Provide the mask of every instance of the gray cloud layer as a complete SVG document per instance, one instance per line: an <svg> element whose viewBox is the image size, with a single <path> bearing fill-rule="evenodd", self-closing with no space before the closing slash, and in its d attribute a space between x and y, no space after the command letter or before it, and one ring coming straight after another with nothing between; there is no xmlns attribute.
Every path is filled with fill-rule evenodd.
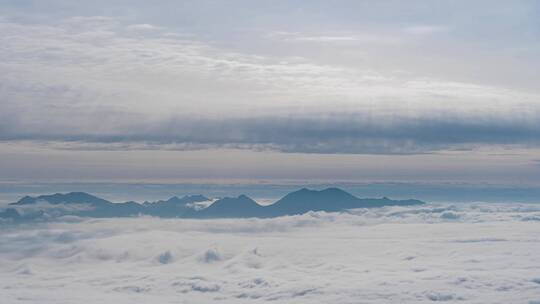
<svg viewBox="0 0 540 304"><path fill-rule="evenodd" d="M82 149L195 149L225 147L272 149L285 152L402 154L423 153L448 149L466 149L484 145L538 146L540 135L540 96L536 86L530 83L538 71L536 18L528 13L536 4L527 2L507 6L440 3L447 9L426 10L420 3L372 5L346 1L336 7L317 2L298 13L304 5L236 2L231 5L250 18L234 18L222 13L224 4L185 2L183 6L174 1L165 3L157 11L175 12L157 18L156 9L143 2L117 2L109 4L110 12L98 5L59 1L50 2L52 10L36 2L9 2L2 5L7 15L0 17L0 141L57 141L59 148ZM479 24L468 17L469 10L476 14L484 13L485 23ZM446 10L460 11L455 17L447 17ZM327 17L317 14L319 10L328 11ZM392 11L399 19L382 13ZM493 37L494 28L500 36Z"/></svg>
<svg viewBox="0 0 540 304"><path fill-rule="evenodd" d="M0 139L5 141L16 140L40 140L78 143L64 148L91 149L152 149L160 147L166 149L194 149L224 147L230 147L256 149L273 149L286 152L321 153L353 153L398 154L423 153L446 149L467 149L482 145L509 145L538 146L540 142L540 120L538 116L527 119L505 119L496 117L487 119L465 119L461 117L431 118L396 118L392 119L357 115L339 115L335 114L316 117L268 117L217 119L201 119L179 118L156 122L144 122L127 124L116 128L112 126L102 131L86 132L75 129L71 131L68 125L44 130L39 128L20 132L23 127L13 127L8 120L0 124ZM113 144L108 146L99 144Z"/></svg>

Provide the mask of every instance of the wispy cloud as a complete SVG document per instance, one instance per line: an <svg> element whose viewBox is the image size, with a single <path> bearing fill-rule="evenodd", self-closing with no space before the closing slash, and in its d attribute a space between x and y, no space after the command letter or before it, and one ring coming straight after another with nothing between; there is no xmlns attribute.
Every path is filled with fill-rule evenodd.
<svg viewBox="0 0 540 304"><path fill-rule="evenodd" d="M298 37L294 40L305 41L326 42L332 42L353 41L358 41L358 38L354 36L308 36L304 37Z"/></svg>
<svg viewBox="0 0 540 304"><path fill-rule="evenodd" d="M4 20L0 25L1 61L0 88L0 138L5 141L32 140L84 143L78 146L89 149L104 147L98 143L113 143L120 147L176 148L180 149L229 147L315 153L418 153L488 144L537 145L540 137L538 95L505 88L417 76L413 74L317 63L304 58L276 56L265 56L233 51L146 23L127 23L111 17L74 17L47 24L30 24ZM288 39L318 42L341 42L379 40L379 36L345 35L304 35L296 33L281 33ZM404 30L424 34L444 30L436 26L416 26Z"/></svg>
<svg viewBox="0 0 540 304"><path fill-rule="evenodd" d="M148 31L152 31L164 29L161 27L145 23L143 24L134 24L127 27L127 28L131 30Z"/></svg>
<svg viewBox="0 0 540 304"><path fill-rule="evenodd" d="M412 25L414 26L409 26L404 28L403 31L410 34L419 35L430 35L438 33L447 32L451 30L448 26L436 25Z"/></svg>
<svg viewBox="0 0 540 304"><path fill-rule="evenodd" d="M387 45L397 45L404 41L402 41L401 37L387 33L368 33L366 32L362 33L356 32L334 32L312 33L291 32L277 31L267 34L267 37L284 41L293 42L302 42L325 43L343 43L364 44Z"/></svg>

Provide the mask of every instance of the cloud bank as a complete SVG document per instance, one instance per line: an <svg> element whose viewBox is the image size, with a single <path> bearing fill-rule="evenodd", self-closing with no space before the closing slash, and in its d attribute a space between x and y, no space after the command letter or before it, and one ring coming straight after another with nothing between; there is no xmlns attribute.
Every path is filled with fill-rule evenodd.
<svg viewBox="0 0 540 304"><path fill-rule="evenodd" d="M417 76L406 72L356 68L351 66L322 63L299 57L254 54L230 50L176 30L146 23L129 23L121 18L98 17L71 17L44 24L23 22L7 19L0 22L2 57L0 81L0 140L5 141L31 140L63 142L65 148L76 146L80 149L132 149L200 149L230 147L252 149L270 149L284 152L396 154L422 153L451 149L468 149L483 145L505 145L538 146L540 113L539 95L518 90ZM311 36L292 34L296 42L343 42L348 36ZM418 25L407 27L404 32L416 35L433 35L447 29L441 26ZM269 38L283 40L283 34Z"/></svg>
<svg viewBox="0 0 540 304"><path fill-rule="evenodd" d="M58 148L69 149L164 149L181 150L219 148L235 148L302 153L351 153L396 154L427 153L440 150L463 149L472 149L484 145L518 145L524 147L537 147L540 143L540 117L531 120L505 119L471 120L460 118L431 119L425 118L393 118L386 121L374 121L374 117L346 114L341 115L335 114L316 117L270 117L223 119L201 119L179 118L151 123L137 123L99 132L88 130L71 130L66 125L47 130L30 130L21 133L19 129L11 130L12 125L5 126L1 139L6 141L17 140L31 140L59 142Z"/></svg>
<svg viewBox="0 0 540 304"><path fill-rule="evenodd" d="M537 235L540 210L537 205L519 204L443 204L411 207L390 207L365 210L360 209L347 213L316 213L272 219L190 220L168 220L149 218L83 220L79 218L66 218L62 221L21 226L0 223L0 286L6 296L6 303L81 302L87 303L149 301L159 302L178 301L205 303L237 303L242 300L257 303L299 303L328 302L353 303L361 299L366 303L394 302L421 303L458 301L462 303L508 302L531 303L540 300L540 288L537 270L539 243Z"/></svg>

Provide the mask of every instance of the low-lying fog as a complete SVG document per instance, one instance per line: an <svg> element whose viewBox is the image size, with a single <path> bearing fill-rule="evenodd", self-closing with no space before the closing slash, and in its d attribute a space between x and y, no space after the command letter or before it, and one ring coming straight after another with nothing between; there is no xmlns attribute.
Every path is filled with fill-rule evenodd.
<svg viewBox="0 0 540 304"><path fill-rule="evenodd" d="M116 219L88 219L67 216L54 222L13 224L3 223L0 227L0 287L3 303L323 303L429 303L435 301L467 303L540 303L540 205L514 204L461 204L359 209L346 213L313 213L269 219L231 219L209 220L163 219L147 217Z"/></svg>

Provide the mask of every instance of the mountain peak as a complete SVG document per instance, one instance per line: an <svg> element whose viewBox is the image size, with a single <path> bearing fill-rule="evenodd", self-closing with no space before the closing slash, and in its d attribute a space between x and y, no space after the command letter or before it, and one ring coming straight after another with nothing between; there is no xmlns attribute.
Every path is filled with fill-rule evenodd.
<svg viewBox="0 0 540 304"><path fill-rule="evenodd" d="M30 204L35 202L35 198L30 196L25 196L15 203L11 203L10 205L21 204Z"/></svg>
<svg viewBox="0 0 540 304"><path fill-rule="evenodd" d="M203 209L194 208L189 204L201 202L210 201L207 197L200 195L188 195L181 197L174 196L166 201L159 201L151 203L146 202L142 205L133 201L117 204L108 201L84 192L72 192L63 194L59 193L34 197L26 196L11 205L18 205L35 204L42 201L53 205L70 204L86 204L88 208L77 209L59 208L54 210L60 214L68 214L93 217L106 217L133 216L144 214L162 217L213 218L272 217L301 214L311 211L318 211L333 212L357 208L368 208L395 205L415 205L424 203L417 200L392 200L386 197L379 199L361 199L341 189L333 187L320 190L313 190L305 188L289 193L272 205L263 206L244 194L234 197L227 197L220 199ZM4 214L5 217L17 217L13 211Z"/></svg>
<svg viewBox="0 0 540 304"><path fill-rule="evenodd" d="M332 187L321 190L312 190L305 188L299 190L288 194L272 205L268 206L268 209L272 211L273 214L285 214L292 215L305 213L309 211L339 211L345 209L357 208L360 207L360 199L345 191L338 188Z"/></svg>
<svg viewBox="0 0 540 304"><path fill-rule="evenodd" d="M289 197L315 197L326 196L330 197L333 196L336 198L339 196L355 197L354 196L347 192L339 188L333 187L329 188L328 188L320 190L314 190L306 188L303 188L299 190L290 193L285 196L284 198Z"/></svg>
<svg viewBox="0 0 540 304"><path fill-rule="evenodd" d="M180 200L181 199L177 196L174 196L170 198L166 201L168 202L172 202Z"/></svg>
<svg viewBox="0 0 540 304"><path fill-rule="evenodd" d="M34 204L41 201L46 202L50 204L64 204L81 203L85 203L95 205L109 204L111 202L92 195L85 192L70 192L65 194L59 193L49 195L41 195L36 197L26 196L22 198L17 202L10 205L19 205Z"/></svg>
<svg viewBox="0 0 540 304"><path fill-rule="evenodd" d="M186 195L180 198L178 196L174 196L167 200L166 202L170 203L183 204L206 201L210 200L210 199L202 195Z"/></svg>
<svg viewBox="0 0 540 304"><path fill-rule="evenodd" d="M200 214L204 217L253 217L260 216L260 211L261 213L263 207L256 202L252 199L245 195L240 195L237 197L226 197L216 201L208 207L200 211Z"/></svg>

